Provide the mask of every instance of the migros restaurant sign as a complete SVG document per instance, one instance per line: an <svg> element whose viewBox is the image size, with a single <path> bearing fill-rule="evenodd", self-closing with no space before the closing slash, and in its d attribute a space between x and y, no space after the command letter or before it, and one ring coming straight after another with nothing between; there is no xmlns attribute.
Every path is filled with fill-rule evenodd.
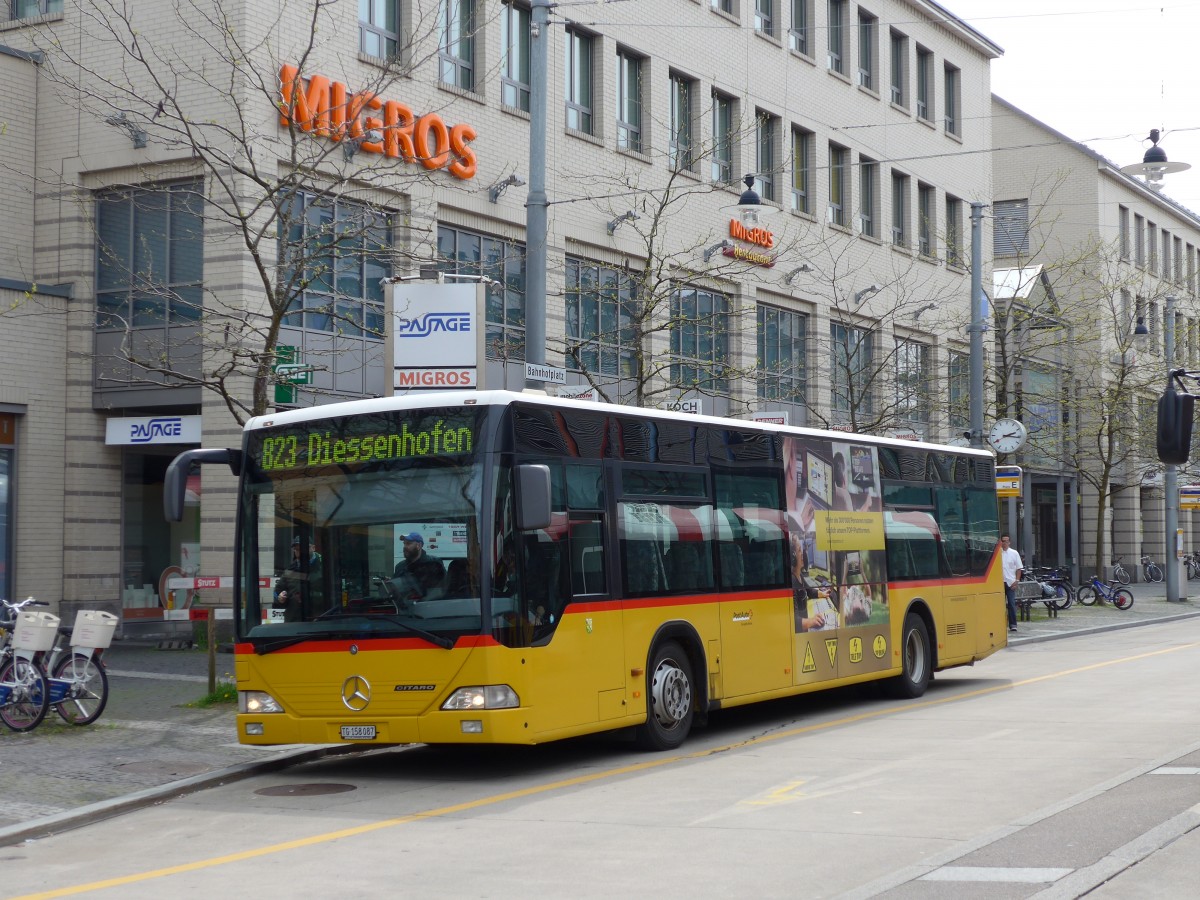
<svg viewBox="0 0 1200 900"><path fill-rule="evenodd" d="M729 233L732 238L769 250L773 249L775 245L775 237L770 230L759 227L749 228L744 224L736 219L731 219L729 223ZM723 251L724 255L765 267L772 267L775 262L775 257L755 250L734 246Z"/></svg>
<svg viewBox="0 0 1200 900"><path fill-rule="evenodd" d="M302 76L297 66L285 64L280 68L280 125L293 125L303 130L334 141L355 140L363 152L379 154L411 163L418 162L428 170L446 169L452 176L465 180L473 179L477 170L477 158L469 143L477 137L475 127L465 123L449 126L438 113L415 114L410 106L395 100L386 100L369 91L352 92L345 84L318 74ZM372 131L381 136L379 141L367 140Z"/></svg>

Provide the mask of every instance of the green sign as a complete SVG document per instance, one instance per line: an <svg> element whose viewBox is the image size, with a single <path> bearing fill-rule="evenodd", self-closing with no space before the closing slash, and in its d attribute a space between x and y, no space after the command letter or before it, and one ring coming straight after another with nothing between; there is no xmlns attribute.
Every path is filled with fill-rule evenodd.
<svg viewBox="0 0 1200 900"><path fill-rule="evenodd" d="M287 345L276 345L276 361L273 369L278 380L275 386L275 404L289 405L296 403L296 394L295 385L310 385L312 381L312 367L303 364L299 348Z"/></svg>
<svg viewBox="0 0 1200 900"><path fill-rule="evenodd" d="M326 421L270 433L262 439L260 447L252 449L251 454L263 472L301 469L318 466L351 464L472 454L475 441L473 425L438 419L411 424L404 422L384 430L376 417L349 421L348 426L333 432Z"/></svg>

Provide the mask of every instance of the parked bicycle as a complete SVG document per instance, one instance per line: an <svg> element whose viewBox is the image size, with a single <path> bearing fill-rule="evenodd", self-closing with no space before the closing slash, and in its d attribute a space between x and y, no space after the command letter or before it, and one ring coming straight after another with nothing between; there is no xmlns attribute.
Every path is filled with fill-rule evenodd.
<svg viewBox="0 0 1200 900"><path fill-rule="evenodd" d="M1133 595L1127 588L1119 587L1116 580L1111 581L1106 584L1097 577L1093 576L1088 584L1081 586L1077 592L1077 599L1082 605L1090 606L1099 601L1112 603L1117 609L1124 610L1128 609L1133 605L1134 599Z"/></svg>
<svg viewBox="0 0 1200 900"><path fill-rule="evenodd" d="M1072 605L1076 597L1076 588L1070 578L1070 572L1064 567L1037 567L1031 571L1027 570L1026 576L1042 584L1044 596L1053 600L1053 605L1060 610L1066 610Z"/></svg>
<svg viewBox="0 0 1200 900"><path fill-rule="evenodd" d="M1128 585L1131 580L1129 573L1124 567L1122 562L1122 558L1117 558L1113 564L1113 579L1119 582L1123 585Z"/></svg>
<svg viewBox="0 0 1200 900"><path fill-rule="evenodd" d="M1141 562L1143 578L1147 583L1158 583L1163 581L1164 577L1162 570L1148 555L1142 555Z"/></svg>
<svg viewBox="0 0 1200 900"><path fill-rule="evenodd" d="M31 598L14 603L0 599L0 687L0 722L15 732L29 732L38 726L48 712L51 696L49 683L36 658L37 654L50 646L59 619L47 613L35 613L26 607L49 605Z"/></svg>
<svg viewBox="0 0 1200 900"><path fill-rule="evenodd" d="M106 705L109 692L108 678L101 656L110 645L117 621L117 616L101 611L83 610L78 612L73 627L59 626L54 646L39 659L44 671L50 675L51 704L63 720L70 724L81 726L91 724L100 716Z"/></svg>
<svg viewBox="0 0 1200 900"><path fill-rule="evenodd" d="M1185 555L1184 558L1188 580L1195 580L1200 579L1200 554L1193 552Z"/></svg>

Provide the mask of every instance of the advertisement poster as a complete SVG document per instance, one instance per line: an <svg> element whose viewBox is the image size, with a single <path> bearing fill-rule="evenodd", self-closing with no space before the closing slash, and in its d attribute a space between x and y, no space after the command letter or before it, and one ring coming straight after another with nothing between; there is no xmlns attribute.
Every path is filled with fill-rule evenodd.
<svg viewBox="0 0 1200 900"><path fill-rule="evenodd" d="M802 662L796 674L801 681L850 675L888 667L887 643L890 633L890 614L887 595L882 497L876 448L851 441L791 437L785 441L787 503L796 633L812 637L801 641Z"/></svg>

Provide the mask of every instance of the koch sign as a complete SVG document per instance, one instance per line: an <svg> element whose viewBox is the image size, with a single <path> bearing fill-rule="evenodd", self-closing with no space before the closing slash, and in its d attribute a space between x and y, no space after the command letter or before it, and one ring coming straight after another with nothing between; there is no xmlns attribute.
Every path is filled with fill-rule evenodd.
<svg viewBox="0 0 1200 900"><path fill-rule="evenodd" d="M393 393L403 393L418 390L473 389L479 387L479 368L483 358L482 287L474 282L458 284L400 283L388 286L392 293L390 332L393 366Z"/></svg>
<svg viewBox="0 0 1200 900"><path fill-rule="evenodd" d="M181 416L168 416L109 418L106 424L106 445L160 445L199 444L201 440L201 415L185 415Z"/></svg>

